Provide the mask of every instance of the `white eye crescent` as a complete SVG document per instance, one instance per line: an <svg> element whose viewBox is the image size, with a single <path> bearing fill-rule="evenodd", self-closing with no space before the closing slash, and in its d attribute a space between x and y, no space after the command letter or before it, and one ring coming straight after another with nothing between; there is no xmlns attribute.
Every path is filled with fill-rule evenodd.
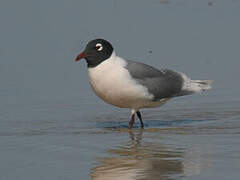
<svg viewBox="0 0 240 180"><path fill-rule="evenodd" d="M102 44L98 43L97 42L96 47L97 51L102 51L103 49L103 48Z"/></svg>

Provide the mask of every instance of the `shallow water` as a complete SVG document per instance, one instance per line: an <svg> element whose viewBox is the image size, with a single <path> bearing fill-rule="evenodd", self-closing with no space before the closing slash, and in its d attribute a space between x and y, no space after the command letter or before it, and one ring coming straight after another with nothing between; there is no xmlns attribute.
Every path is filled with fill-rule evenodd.
<svg viewBox="0 0 240 180"><path fill-rule="evenodd" d="M17 116L18 118L9 118L7 123L1 122L1 134L0 132L1 144L0 148L1 154L1 161L0 165L1 173L1 179L98 179L183 179L228 179L237 179L239 175L240 156L239 152L240 122L239 100L234 102L211 104L197 104L183 108L179 107L168 106L162 110L158 109L148 110L143 111L146 128L142 130L138 121L132 130L127 130L128 118L128 112L112 109L112 112L106 113L99 113L80 116L76 107L81 106L81 103L72 105L62 105L56 104L34 107L37 109L29 111L33 116L29 119L25 117ZM28 112L21 112L24 114Z"/></svg>
<svg viewBox="0 0 240 180"><path fill-rule="evenodd" d="M45 0L37 2L29 1L9 1L1 0L0 5L0 20L1 24L0 37L0 180L48 179L53 180L65 179L120 180L177 180L181 179L201 180L210 179L214 180L239 179L240 159L240 102L238 78L239 74L240 20L240 1L236 0L202 1L174 0L159 1L155 0L145 1L53 1ZM98 37L102 37L111 41L116 48L116 53L126 58L144 62L153 66L173 69L185 73L194 79L211 79L215 80L212 90L199 94L173 99L160 108L142 110L145 129L140 129L140 124L137 119L133 130L128 130L129 110L112 107L104 103L95 96L89 87L85 62L75 63L74 58L84 47L87 41Z"/></svg>

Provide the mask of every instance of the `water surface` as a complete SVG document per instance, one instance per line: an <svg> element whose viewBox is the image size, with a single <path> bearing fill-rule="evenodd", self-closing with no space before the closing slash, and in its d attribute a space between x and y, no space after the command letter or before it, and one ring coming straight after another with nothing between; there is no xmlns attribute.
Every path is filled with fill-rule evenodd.
<svg viewBox="0 0 240 180"><path fill-rule="evenodd" d="M240 157L239 149L240 127L240 99L239 92L240 86L238 82L240 59L239 49L240 45L240 0L226 1L192 1L188 0L146 1L112 1L108 0L98 1L66 1L60 0L26 1L14 1L1 0L0 5L0 83L0 180L47 179L51 180L68 179L116 180L120 179L145 180L172 180L239 179ZM185 73L194 79L215 79L213 90L199 94L173 99L161 108L153 109L144 109L142 113L146 128L141 130L138 120L130 132L127 127L130 116L129 110L116 108L104 103L94 95L88 83L86 63L74 63L74 58L84 47L88 40L99 37L107 39L113 43L117 54L125 58L140 61L158 67L170 68Z"/></svg>

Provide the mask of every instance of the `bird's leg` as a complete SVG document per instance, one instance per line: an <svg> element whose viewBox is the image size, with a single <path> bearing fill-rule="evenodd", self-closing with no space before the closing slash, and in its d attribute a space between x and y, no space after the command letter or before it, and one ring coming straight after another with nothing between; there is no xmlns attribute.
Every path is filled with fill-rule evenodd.
<svg viewBox="0 0 240 180"><path fill-rule="evenodd" d="M140 121L142 129L143 127L144 129L144 124L142 120L142 117L140 111L137 111L136 113Z"/></svg>
<svg viewBox="0 0 240 180"><path fill-rule="evenodd" d="M135 111L133 109L132 112L131 120L130 120L128 128L131 129L134 123L135 117Z"/></svg>

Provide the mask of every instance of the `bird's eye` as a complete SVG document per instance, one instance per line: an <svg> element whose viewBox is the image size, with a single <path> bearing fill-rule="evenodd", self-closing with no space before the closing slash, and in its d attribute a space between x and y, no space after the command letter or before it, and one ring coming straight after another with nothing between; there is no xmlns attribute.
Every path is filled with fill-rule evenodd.
<svg viewBox="0 0 240 180"><path fill-rule="evenodd" d="M97 51L102 51L103 49L103 48L102 44L98 43L97 42L96 47Z"/></svg>

